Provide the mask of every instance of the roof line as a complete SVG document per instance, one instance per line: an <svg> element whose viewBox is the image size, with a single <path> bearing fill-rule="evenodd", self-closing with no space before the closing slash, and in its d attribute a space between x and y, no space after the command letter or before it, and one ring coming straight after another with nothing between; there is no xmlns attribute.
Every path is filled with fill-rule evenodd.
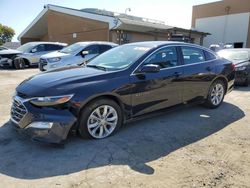
<svg viewBox="0 0 250 188"><path fill-rule="evenodd" d="M44 8L32 22L21 32L21 35L20 33L17 39L20 41L21 37L36 23L41 17L45 15L48 10L48 7L47 6L45 7Z"/></svg>
<svg viewBox="0 0 250 188"><path fill-rule="evenodd" d="M23 35L25 35L26 32L33 27L35 23L45 15L48 10L52 10L57 12L64 13L70 15L87 18L88 19L94 20L107 23L109 24L109 29L111 29L115 27L117 25L121 24L119 20L117 18L104 15L99 15L91 13L85 12L75 9L64 7L55 5L47 4L49 5L45 5L44 8L39 14L25 29L18 37L18 40L20 40Z"/></svg>

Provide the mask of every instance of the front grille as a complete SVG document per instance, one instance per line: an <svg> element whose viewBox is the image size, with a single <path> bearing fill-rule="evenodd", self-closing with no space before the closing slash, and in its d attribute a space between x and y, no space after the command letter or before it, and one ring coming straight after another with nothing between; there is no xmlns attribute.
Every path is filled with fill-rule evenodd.
<svg viewBox="0 0 250 188"><path fill-rule="evenodd" d="M21 99L20 101L17 97L13 99L13 101L11 111L11 117L13 121L14 119L14 122L19 123L25 115L26 115L27 111L25 107L21 101Z"/></svg>

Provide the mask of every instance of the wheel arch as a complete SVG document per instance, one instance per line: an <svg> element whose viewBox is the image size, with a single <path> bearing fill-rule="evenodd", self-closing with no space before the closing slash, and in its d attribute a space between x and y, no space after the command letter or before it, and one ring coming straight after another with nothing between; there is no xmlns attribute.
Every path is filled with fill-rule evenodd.
<svg viewBox="0 0 250 188"><path fill-rule="evenodd" d="M224 83L224 85L226 88L225 87L226 91L225 95L227 93L228 89L228 80L225 76L219 75L221 76L216 77L212 82L210 86L215 82L215 81L220 80Z"/></svg>
<svg viewBox="0 0 250 188"><path fill-rule="evenodd" d="M123 119L127 117L126 116L124 112L125 112L125 106L121 99L120 100L119 96L113 94L107 93L103 94L102 94L94 96L90 98L82 104L78 113L78 116L80 116L80 115L86 106L92 102L96 100L104 99L108 99L112 100L118 104L121 108L122 113L123 115Z"/></svg>

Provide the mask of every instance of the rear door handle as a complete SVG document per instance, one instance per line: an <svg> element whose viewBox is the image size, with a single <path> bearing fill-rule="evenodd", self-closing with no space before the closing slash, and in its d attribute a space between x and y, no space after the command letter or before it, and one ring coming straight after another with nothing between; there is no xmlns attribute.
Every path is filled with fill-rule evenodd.
<svg viewBox="0 0 250 188"><path fill-rule="evenodd" d="M212 68L211 67L207 67L206 70L208 71L212 71Z"/></svg>

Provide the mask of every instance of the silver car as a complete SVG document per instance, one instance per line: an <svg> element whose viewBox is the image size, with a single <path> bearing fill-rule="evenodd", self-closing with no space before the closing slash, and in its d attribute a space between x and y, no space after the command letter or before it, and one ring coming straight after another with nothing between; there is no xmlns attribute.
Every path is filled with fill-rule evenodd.
<svg viewBox="0 0 250 188"><path fill-rule="evenodd" d="M0 57L1 55L0 62L0 66L6 66L13 67L17 69L19 68L23 68L26 66L31 66L38 65L40 57L43 55L51 52L60 50L66 46L68 45L64 43L52 42L30 42L21 46L15 50L4 50L0 51Z"/></svg>
<svg viewBox="0 0 250 188"><path fill-rule="evenodd" d="M64 43L52 42L30 42L16 49L23 52L22 54L18 55L21 60L22 58L25 62L25 64L27 64L31 66L34 65L38 65L40 58L43 55L51 52L60 50L64 48L64 47L68 45Z"/></svg>
<svg viewBox="0 0 250 188"><path fill-rule="evenodd" d="M59 51L46 54L46 55L41 56L39 67L41 71L51 70L53 69L70 66L79 65L89 61L100 54L112 48L117 46L117 44L109 42L100 42L95 41L91 42L81 42L75 43Z"/></svg>

